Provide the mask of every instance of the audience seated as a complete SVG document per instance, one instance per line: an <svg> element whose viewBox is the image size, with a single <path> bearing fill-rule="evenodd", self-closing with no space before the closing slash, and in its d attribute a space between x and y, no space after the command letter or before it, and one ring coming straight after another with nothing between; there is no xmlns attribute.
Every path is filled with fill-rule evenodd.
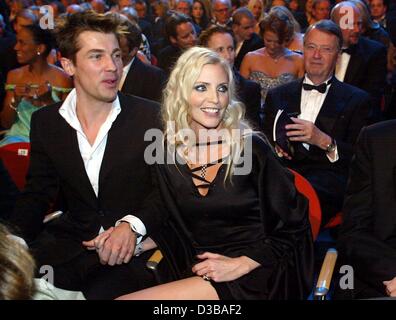
<svg viewBox="0 0 396 320"><path fill-rule="evenodd" d="M155 229L162 216L151 217L149 213L143 214L136 213L152 190L151 170L144 159L144 151L148 143L143 140L147 129L158 128L158 105L154 102L133 96L127 96L118 92L119 77L122 71L122 61L118 38L123 31L117 15L98 15L92 10L65 16L57 25L56 36L62 57L62 65L69 76L73 76L74 88L64 101L35 112L32 117L30 165L26 187L18 200L10 220L19 233L30 245L38 266L51 265L55 271L54 284L57 288L83 292L86 299L110 299L122 294L154 284L154 277L144 266L149 252L131 260L136 244L147 231ZM43 226L43 217L58 196L62 196L63 216ZM91 242L100 232L108 236L99 243Z"/></svg>
<svg viewBox="0 0 396 320"><path fill-rule="evenodd" d="M313 252L311 231L308 219L307 199L296 191L291 173L281 166L264 137L251 132L249 125L244 121L241 103L235 99L232 71L228 63L210 49L196 47L188 50L180 57L165 88L162 115L165 139L161 139L163 154L155 166L159 189L149 209L170 214L165 225L150 235L177 271L177 280L127 295L121 299L192 299L197 300L264 299L268 300L305 299L311 288L312 282ZM246 165L246 161L253 164L243 172L238 170ZM272 195L275 180L276 192L282 198ZM190 133L187 137L183 134L187 129ZM238 138L230 138L237 132ZM170 163L164 159L174 159Z"/></svg>
<svg viewBox="0 0 396 320"><path fill-rule="evenodd" d="M342 36L340 28L334 23L329 20L322 20L308 28L304 40L304 62L306 74L304 78L281 86L269 91L264 108L264 131L273 143L273 126L277 110L282 109L290 115L294 124L286 124L287 135L294 148L294 154L287 154L276 145L277 152L285 161L285 165L293 169L304 176L312 185L318 194L322 208L322 225L324 225L341 210L348 174L349 163L353 153L353 146L360 130L367 122L371 110L367 93L357 88L338 81L333 75L342 44Z"/></svg>
<svg viewBox="0 0 396 320"><path fill-rule="evenodd" d="M145 64L136 56L141 43L141 32L138 26L126 19L121 24L127 29L128 33L120 37L119 41L122 52L123 68L123 74L120 81L119 87L121 92L125 94L130 94L156 101L160 101L162 96L162 90L165 84L166 78L165 72L157 67Z"/></svg>
<svg viewBox="0 0 396 320"><path fill-rule="evenodd" d="M235 50L236 56L234 65L237 70L239 70L243 59L247 53L261 48L265 45L262 40L254 31L254 17L252 13L246 8L240 8L233 12L232 19L232 29L236 42Z"/></svg>
<svg viewBox="0 0 396 320"><path fill-rule="evenodd" d="M260 24L261 35L264 39L265 47L261 49L247 53L242 63L240 70L242 76L246 78L254 81L260 84L261 88L261 98L264 103L268 90L303 76L304 73L302 56L286 48L286 45L294 34L294 26L287 16L283 13L279 11L272 11Z"/></svg>
<svg viewBox="0 0 396 320"><path fill-rule="evenodd" d="M176 61L183 51L196 45L197 43L197 35L190 18L183 14L176 12L172 12L166 19L165 26L167 38L170 44L159 52L158 62L158 66L161 68L169 75Z"/></svg>
<svg viewBox="0 0 396 320"><path fill-rule="evenodd" d="M237 95L245 105L246 111L246 117L254 127L257 127L260 122L260 108L261 104L260 87L257 83L243 78L234 66L235 56L235 41L231 31L223 27L213 25L203 32L200 37L200 45L207 47L215 51L227 61L228 61L234 73Z"/></svg>
<svg viewBox="0 0 396 320"><path fill-rule="evenodd" d="M3 109L0 115L2 126L9 129L0 145L16 142L29 142L30 120L33 113L41 107L63 100L68 92L71 90L72 84L70 77L61 69L47 63L47 57L53 45L53 41L49 30L41 28L38 24L22 27L17 36L17 42L15 48L17 55L18 62L24 65L23 67L10 71L7 76L6 89L6 95L3 105Z"/></svg>
<svg viewBox="0 0 396 320"><path fill-rule="evenodd" d="M336 74L337 79L346 83L357 87L369 93L373 111L370 122L374 122L381 119L381 106L386 82L387 66L387 57L386 48L382 44L362 36L362 15L356 4L347 0L336 5L331 12L331 19L340 26L343 36L342 55L336 67ZM351 30L344 22L344 15L349 12L353 12L353 27Z"/></svg>

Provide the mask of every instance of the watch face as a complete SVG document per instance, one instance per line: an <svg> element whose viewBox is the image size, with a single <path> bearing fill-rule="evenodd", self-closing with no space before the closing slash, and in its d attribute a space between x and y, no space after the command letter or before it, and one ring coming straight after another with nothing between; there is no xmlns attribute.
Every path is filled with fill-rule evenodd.
<svg viewBox="0 0 396 320"><path fill-rule="evenodd" d="M335 149L335 144L331 143L333 144L328 145L326 151L328 153L333 152Z"/></svg>

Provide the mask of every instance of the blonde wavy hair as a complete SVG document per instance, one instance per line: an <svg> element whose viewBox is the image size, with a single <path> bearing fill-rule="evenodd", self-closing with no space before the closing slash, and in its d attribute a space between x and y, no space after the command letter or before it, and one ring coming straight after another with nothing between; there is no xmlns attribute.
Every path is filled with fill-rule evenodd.
<svg viewBox="0 0 396 320"><path fill-rule="evenodd" d="M237 100L236 95L233 72L228 62L215 52L207 48L199 47L193 47L182 54L179 58L171 74L166 87L163 93L162 116L163 126L168 150L178 150L179 147L185 147L184 152L185 157L190 148L194 146L195 141L191 141L185 134L185 130L191 130L190 106L189 101L193 88L202 70L205 65L220 65L228 76L228 85L229 103L225 111L222 121L221 129L225 129L229 133L225 141L228 145L230 152L227 163L227 167L226 178L232 175L235 164L239 158L240 154L243 150L244 138L246 132L251 132L251 127L245 119L244 121L245 109L243 103ZM238 135L232 134L239 131Z"/></svg>

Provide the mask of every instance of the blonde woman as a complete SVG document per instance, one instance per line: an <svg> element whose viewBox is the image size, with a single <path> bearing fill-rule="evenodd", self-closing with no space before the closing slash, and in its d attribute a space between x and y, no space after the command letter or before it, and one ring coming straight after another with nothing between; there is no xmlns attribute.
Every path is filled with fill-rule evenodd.
<svg viewBox="0 0 396 320"><path fill-rule="evenodd" d="M265 17L264 6L262 0L249 0L247 7L253 14L255 19L255 33L259 34L260 30L259 26L259 22Z"/></svg>
<svg viewBox="0 0 396 320"><path fill-rule="evenodd" d="M126 295L119 299L304 299L310 290L312 277L312 243L307 213L307 202L296 190L290 174L275 158L271 149L263 139L253 134L246 134L250 127L243 117L243 105L236 100L232 71L228 63L212 50L196 47L185 52L179 59L171 75L164 93L162 116L164 124L166 163L156 165L160 198L150 203L163 213L168 211L169 217L161 232L151 231L151 235L176 273L175 281Z"/></svg>

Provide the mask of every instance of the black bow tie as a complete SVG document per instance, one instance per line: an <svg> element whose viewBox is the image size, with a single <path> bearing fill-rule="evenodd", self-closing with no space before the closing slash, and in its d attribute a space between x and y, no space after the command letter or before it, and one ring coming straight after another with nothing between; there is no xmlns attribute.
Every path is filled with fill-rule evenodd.
<svg viewBox="0 0 396 320"><path fill-rule="evenodd" d="M322 94L326 92L327 85L331 82L327 82L329 83L323 83L319 85L315 86L316 85L312 85L305 83L303 83L303 89L309 91L313 90L317 90L318 92L322 93Z"/></svg>
<svg viewBox="0 0 396 320"><path fill-rule="evenodd" d="M355 49L355 47L353 46L349 46L351 47L341 49L342 53L346 53L350 55L352 55L354 53Z"/></svg>

